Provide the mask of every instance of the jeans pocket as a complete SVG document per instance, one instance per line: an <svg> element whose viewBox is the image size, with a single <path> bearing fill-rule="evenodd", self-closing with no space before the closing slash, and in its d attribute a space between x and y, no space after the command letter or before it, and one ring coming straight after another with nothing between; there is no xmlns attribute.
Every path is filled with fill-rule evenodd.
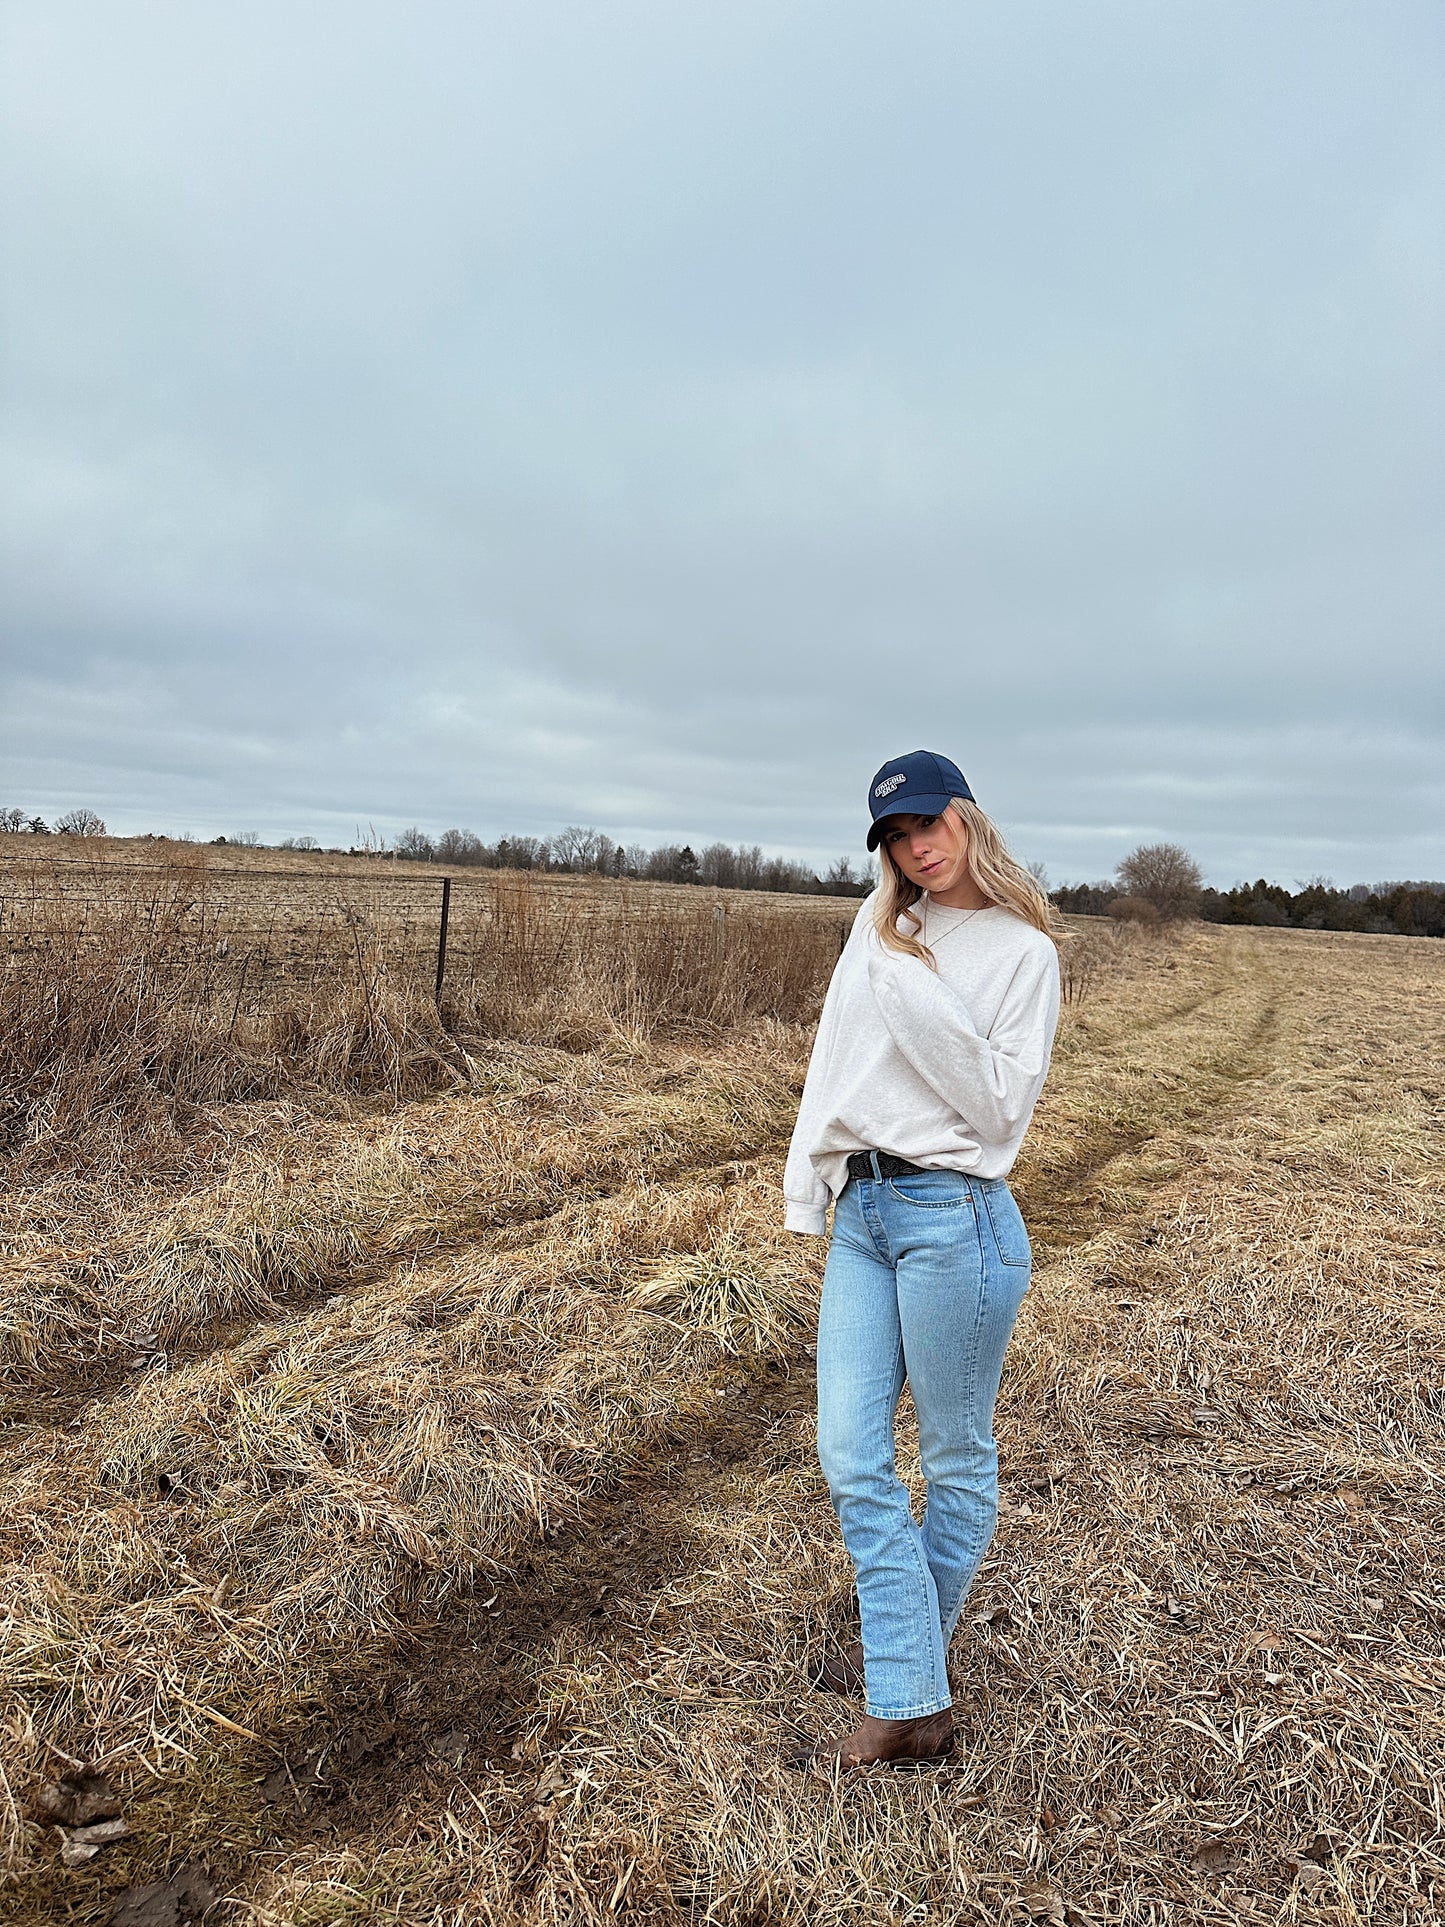
<svg viewBox="0 0 1445 1927"><path fill-rule="evenodd" d="M888 1180L887 1188L892 1198L898 1202L918 1210L957 1210L972 1203L971 1190L961 1178L957 1180L957 1190L939 1182L931 1172L926 1179L906 1176ZM938 1178L945 1178L952 1174L939 1173Z"/></svg>
<svg viewBox="0 0 1445 1927"><path fill-rule="evenodd" d="M984 1188L983 1195L990 1226L999 1257L1003 1264L1014 1267L1031 1267L1031 1249L1026 1229L1017 1205L1007 1185L1001 1182Z"/></svg>

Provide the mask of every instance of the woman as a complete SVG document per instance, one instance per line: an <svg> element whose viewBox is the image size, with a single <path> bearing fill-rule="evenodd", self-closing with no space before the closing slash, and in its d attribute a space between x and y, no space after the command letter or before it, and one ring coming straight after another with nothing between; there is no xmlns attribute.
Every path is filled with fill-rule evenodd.
<svg viewBox="0 0 1445 1927"><path fill-rule="evenodd" d="M842 1767L938 1761L953 1748L953 1720L946 1665L948 1643L997 1521L997 1456L992 1423L1004 1354L1030 1275L1029 1239L1006 1181L1047 1072L1060 999L1054 912L1033 878L1009 854L952 761L920 750L885 764L871 784L869 849L881 847L882 882L859 913L827 993L783 1181L789 1230L823 1236L829 1202L834 1209L817 1344L819 1456L856 1574L862 1641L821 1666L814 1684L848 1694L866 1687L866 1715L855 1731L797 1757L795 1763ZM927 1503L919 1526L895 1469L894 1415L905 1378L916 1410Z"/></svg>

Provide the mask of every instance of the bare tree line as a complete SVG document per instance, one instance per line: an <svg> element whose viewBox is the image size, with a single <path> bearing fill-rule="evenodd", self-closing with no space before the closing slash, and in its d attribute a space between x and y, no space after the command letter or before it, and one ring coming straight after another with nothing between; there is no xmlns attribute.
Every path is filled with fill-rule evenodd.
<svg viewBox="0 0 1445 1927"><path fill-rule="evenodd" d="M0 807L0 832L26 832L39 835L53 834L87 836L103 836L107 834L106 826L97 813L86 807L76 808L64 813L52 826L37 814L30 815L22 809L14 807Z"/></svg>
<svg viewBox="0 0 1445 1927"><path fill-rule="evenodd" d="M415 827L403 831L388 854L404 859L445 864L600 875L735 889L852 896L866 896L875 881L870 865L855 866L847 856L838 858L821 877L804 864L781 857L765 857L760 846L711 843L698 854L689 844L648 847L638 844L623 845L594 827L570 825L551 838L523 835L505 836L488 845L469 830L449 829L434 839Z"/></svg>
<svg viewBox="0 0 1445 1927"><path fill-rule="evenodd" d="M1163 842L1138 846L1121 860L1112 879L1060 887L1048 892L1060 910L1144 923L1200 919L1211 922L1351 930L1378 934L1445 935L1445 882L1395 881L1337 889L1329 878L1313 877L1293 892L1262 878L1222 891L1205 886L1199 864L1181 845ZM877 880L873 865L840 857L822 877L805 865L782 857L765 857L760 846L712 843L697 854L690 845L623 845L595 827L569 825L552 837L504 836L489 845L470 830L450 828L434 838L415 826L402 831L391 848L374 835L348 853L445 865L589 874L731 889L863 897ZM90 837L107 835L104 821L89 807L72 808L51 824L19 807L0 807L0 832ZM314 836L287 836L275 846L288 851L321 851ZM257 831L241 831L213 842L244 847L262 847ZM1031 865L1042 887L1048 888L1042 865Z"/></svg>
<svg viewBox="0 0 1445 1927"><path fill-rule="evenodd" d="M625 846L596 828L570 825L550 838L518 834L487 843L470 830L450 828L434 838L415 826L404 830L389 849L383 838L371 836L347 854L447 865L589 874L736 889L862 897L874 886L873 866L840 856L821 877L804 863L763 854L761 847L714 842L697 854L690 845ZM0 808L0 832L106 836L106 825L94 811L82 808L69 811L53 825L18 808ZM247 830L211 839L217 845L263 848L258 832ZM275 847L285 851L320 852L316 837L298 835L281 838Z"/></svg>

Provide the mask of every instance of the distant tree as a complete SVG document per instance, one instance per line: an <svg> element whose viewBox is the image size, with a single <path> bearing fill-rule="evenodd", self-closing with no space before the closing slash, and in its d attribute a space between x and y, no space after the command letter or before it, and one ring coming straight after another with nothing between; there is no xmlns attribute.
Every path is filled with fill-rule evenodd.
<svg viewBox="0 0 1445 1927"><path fill-rule="evenodd" d="M578 872L596 868L605 844L610 852L610 841L594 828L571 825L563 829L551 840L551 859L556 868Z"/></svg>
<svg viewBox="0 0 1445 1927"><path fill-rule="evenodd" d="M616 874L616 862L618 846L610 836L599 832L590 868L602 875Z"/></svg>
<svg viewBox="0 0 1445 1927"><path fill-rule="evenodd" d="M106 834L106 826L97 813L87 807L78 807L67 812L58 819L55 826L55 833L87 837L102 836Z"/></svg>
<svg viewBox="0 0 1445 1927"><path fill-rule="evenodd" d="M43 835L50 833L49 827L41 816L35 815L28 819L24 827L28 833Z"/></svg>
<svg viewBox="0 0 1445 1927"><path fill-rule="evenodd" d="M495 855L498 867L531 870L545 867L549 846L544 840L530 836L502 837L496 846Z"/></svg>
<svg viewBox="0 0 1445 1927"><path fill-rule="evenodd" d="M1118 895L1117 888L1107 880L1063 886L1051 892L1053 901L1061 911L1072 914L1101 915L1107 914L1110 904Z"/></svg>
<svg viewBox="0 0 1445 1927"><path fill-rule="evenodd" d="M699 860L690 846L669 845L658 846L646 856L643 873L648 879L681 884L690 884L699 882Z"/></svg>
<svg viewBox="0 0 1445 1927"><path fill-rule="evenodd" d="M482 862L484 848L479 838L471 830L448 829L438 838L435 848L436 861L455 865L473 865Z"/></svg>
<svg viewBox="0 0 1445 1927"><path fill-rule="evenodd" d="M404 830L397 838L395 844L395 853L398 858L416 861L430 861L434 859L435 849L431 838L418 828L413 826Z"/></svg>
<svg viewBox="0 0 1445 1927"><path fill-rule="evenodd" d="M699 858L699 880L706 885L723 888L738 888L739 865L736 852L727 844L718 842L706 847Z"/></svg>
<svg viewBox="0 0 1445 1927"><path fill-rule="evenodd" d="M751 846L739 845L735 853L737 873L737 887L745 889L755 889L759 887L763 866L763 859L760 845Z"/></svg>
<svg viewBox="0 0 1445 1927"><path fill-rule="evenodd" d="M1040 889L1046 896L1049 892L1049 883L1046 865L1041 861L1029 862L1027 867L1029 872L1034 878Z"/></svg>
<svg viewBox="0 0 1445 1927"><path fill-rule="evenodd" d="M24 811L14 807L0 808L0 832L11 833L23 830L26 820Z"/></svg>
<svg viewBox="0 0 1445 1927"><path fill-rule="evenodd" d="M1160 920L1160 911L1150 902L1141 896L1127 895L1117 897L1108 905L1108 915L1116 921L1148 925L1157 924Z"/></svg>
<svg viewBox="0 0 1445 1927"><path fill-rule="evenodd" d="M788 893L819 893L823 887L818 877L801 864L781 857L773 857L762 863L757 886L767 890Z"/></svg>
<svg viewBox="0 0 1445 1927"><path fill-rule="evenodd" d="M309 836L293 836L282 839L278 847L282 850L306 852L317 851L320 847L316 838Z"/></svg>
<svg viewBox="0 0 1445 1927"><path fill-rule="evenodd" d="M855 874L850 859L844 855L831 866L823 884L823 893L840 896L860 896L868 894L871 887L871 879L865 874Z"/></svg>
<svg viewBox="0 0 1445 1927"><path fill-rule="evenodd" d="M229 842L234 845L253 848L259 846L260 840L259 834L254 829L230 833Z"/></svg>
<svg viewBox="0 0 1445 1927"><path fill-rule="evenodd" d="M1198 915L1202 890L1202 876L1199 866L1182 847L1170 842L1138 847L1124 858L1118 867L1117 882L1121 896L1138 898L1152 905L1160 918L1171 921Z"/></svg>

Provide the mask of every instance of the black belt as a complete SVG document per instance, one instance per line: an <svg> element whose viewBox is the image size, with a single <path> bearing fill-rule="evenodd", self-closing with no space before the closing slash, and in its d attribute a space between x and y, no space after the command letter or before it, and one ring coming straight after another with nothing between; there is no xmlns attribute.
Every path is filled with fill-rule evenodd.
<svg viewBox="0 0 1445 1927"><path fill-rule="evenodd" d="M878 1170L885 1179L924 1173L925 1168L888 1153L860 1151L849 1156L847 1166L849 1176L856 1179L870 1179L874 1177L873 1160L876 1156Z"/></svg>

